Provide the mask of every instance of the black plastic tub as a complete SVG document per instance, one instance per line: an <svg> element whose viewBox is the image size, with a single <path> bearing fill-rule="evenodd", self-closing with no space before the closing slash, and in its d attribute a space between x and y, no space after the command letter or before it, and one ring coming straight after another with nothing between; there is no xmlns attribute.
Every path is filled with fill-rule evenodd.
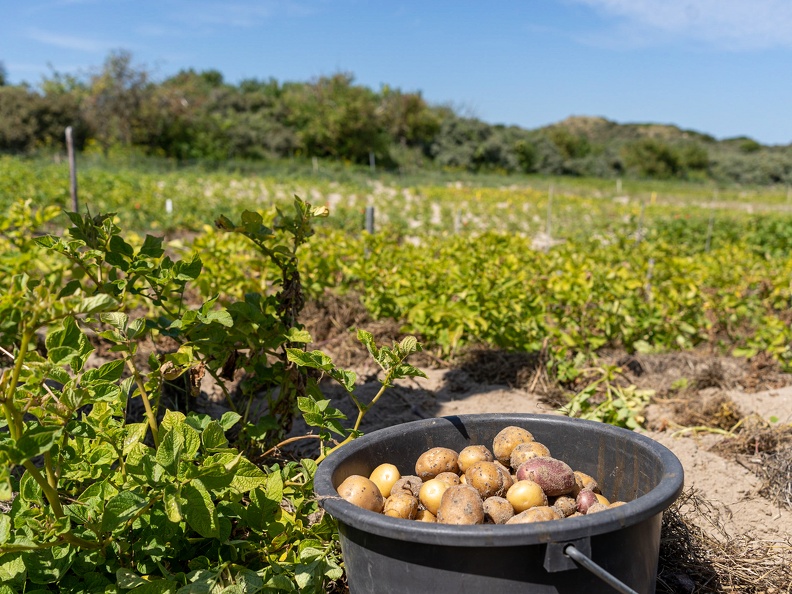
<svg viewBox="0 0 792 594"><path fill-rule="evenodd" d="M321 463L315 477L315 491L325 510L337 520L342 551L351 593L491 593L500 591L562 594L630 592L650 594L655 591L662 514L675 500L683 488L683 467L667 448L640 434L600 423L551 415L507 414L484 414L429 419L402 424L367 434L337 450ZM510 424L526 428L558 458L596 478L609 501L624 500L628 504L587 516L531 524L505 525L452 526L397 519L363 510L339 498L336 488L350 474L368 475L379 463L394 463L403 474L414 474L414 464L420 454L431 447L444 446L458 451L471 444L491 445L495 434ZM599 569L629 587L618 590L568 556L569 547L590 559Z"/></svg>

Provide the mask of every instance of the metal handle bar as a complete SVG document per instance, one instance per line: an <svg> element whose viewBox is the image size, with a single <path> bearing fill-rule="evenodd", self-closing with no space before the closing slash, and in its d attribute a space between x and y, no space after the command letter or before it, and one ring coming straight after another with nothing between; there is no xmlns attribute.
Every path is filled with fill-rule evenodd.
<svg viewBox="0 0 792 594"><path fill-rule="evenodd" d="M575 562L609 585L621 594L640 594L609 573L576 548L572 543L563 548L564 554L569 557Z"/></svg>

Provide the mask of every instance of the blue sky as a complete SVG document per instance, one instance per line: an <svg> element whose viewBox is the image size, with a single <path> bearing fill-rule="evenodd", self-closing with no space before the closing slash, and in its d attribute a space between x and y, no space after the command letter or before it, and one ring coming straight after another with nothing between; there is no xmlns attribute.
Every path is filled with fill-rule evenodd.
<svg viewBox="0 0 792 594"><path fill-rule="evenodd" d="M37 84L54 70L83 76L97 70L110 50L127 49L160 80L185 68L220 70L230 83L250 78L304 81L341 71L354 73L357 82L378 89L383 83L407 91L420 91L431 103L450 103L462 112L488 121L534 128L575 115L603 116L619 122L659 122L705 132L720 138L745 135L767 144L791 144L792 140L792 0L540 0L506 1L240 0L0 0L0 56L11 82Z"/></svg>

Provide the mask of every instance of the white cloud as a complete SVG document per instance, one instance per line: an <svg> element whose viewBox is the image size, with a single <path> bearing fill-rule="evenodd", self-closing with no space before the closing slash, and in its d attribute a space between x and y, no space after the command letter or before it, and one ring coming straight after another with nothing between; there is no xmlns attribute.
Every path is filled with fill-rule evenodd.
<svg viewBox="0 0 792 594"><path fill-rule="evenodd" d="M619 19L619 36L634 41L641 39L645 42L681 38L732 49L759 49L778 46L792 46L792 3L788 0L567 0L570 2L589 6L606 15Z"/></svg>
<svg viewBox="0 0 792 594"><path fill-rule="evenodd" d="M82 51L95 53L98 52L105 52L111 49L119 46L119 42L109 42L85 37L81 36L67 35L49 32L41 29L33 28L26 31L26 37L44 44L53 46L64 49Z"/></svg>
<svg viewBox="0 0 792 594"><path fill-rule="evenodd" d="M171 13L175 20L195 26L207 25L216 26L248 27L258 25L263 21L278 15L293 17L307 16L314 13L312 9L302 4L269 0L238 0L219 3L211 1L199 2L192 0L187 3L177 2L178 9Z"/></svg>

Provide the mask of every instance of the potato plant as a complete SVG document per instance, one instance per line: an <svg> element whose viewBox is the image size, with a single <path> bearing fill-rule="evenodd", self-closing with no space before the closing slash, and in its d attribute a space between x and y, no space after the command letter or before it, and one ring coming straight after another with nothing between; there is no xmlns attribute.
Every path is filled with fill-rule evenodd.
<svg viewBox="0 0 792 594"><path fill-rule="evenodd" d="M323 592L326 584L343 576L332 518L321 513L311 490L317 462L310 459L259 466L248 458L256 443L230 441L228 431L242 425L241 437L255 434L267 443L281 439L294 415L301 414L327 438L332 431L342 435L341 444L358 434L359 419L351 431L340 426L341 414L331 409L303 370L286 357L316 361L351 388L355 376L337 369L321 352L304 353L299 346L311 340L299 324L299 273L295 247L310 237L312 219L325 213L296 198L292 215L279 213L270 229L257 213L245 213L238 225L223 217L220 226L248 237L282 274L268 294L249 294L220 308L215 297L196 303L189 287L200 275L204 264L198 255L173 260L159 237L124 238L112 215L69 214L69 234L36 236L18 224L0 240L20 257L16 264L7 252L2 262L15 274L3 278L0 299L0 404L4 410L0 429L0 594L47 589L68 592L235 592L284 591ZM243 350L233 361L246 370L264 374L281 387L278 397L270 396L269 420L257 423L232 409L235 401L227 392L229 410L219 418L164 409L162 396L165 385L184 377L194 385L207 372L223 383L230 355ZM387 372L383 389L396 377L419 373L403 360L420 347L414 339L380 349L365 335L365 344ZM177 345L164 352L143 352L165 336ZM101 344L108 355L93 360L96 345ZM29 224L45 220L32 215ZM363 415L373 403L360 407Z"/></svg>

